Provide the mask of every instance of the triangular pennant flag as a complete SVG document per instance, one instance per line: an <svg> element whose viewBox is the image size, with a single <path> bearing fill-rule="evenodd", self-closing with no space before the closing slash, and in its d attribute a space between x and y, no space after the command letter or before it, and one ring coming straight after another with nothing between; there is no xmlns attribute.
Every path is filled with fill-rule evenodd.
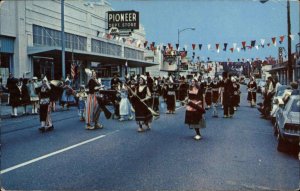
<svg viewBox="0 0 300 191"><path fill-rule="evenodd" d="M292 41L293 39L294 41L295 35L291 35L293 34L289 35Z"/></svg>
<svg viewBox="0 0 300 191"><path fill-rule="evenodd" d="M280 44L284 41L284 37L286 36L280 36Z"/></svg>
<svg viewBox="0 0 300 191"><path fill-rule="evenodd" d="M202 44L199 44L199 50L203 49L202 48Z"/></svg>
<svg viewBox="0 0 300 191"><path fill-rule="evenodd" d="M233 53L234 48L230 48L230 51Z"/></svg>
<svg viewBox="0 0 300 191"><path fill-rule="evenodd" d="M233 43L233 48L236 49L237 45L237 43Z"/></svg>
<svg viewBox="0 0 300 191"><path fill-rule="evenodd" d="M258 51L259 47L257 44L255 47Z"/></svg>
<svg viewBox="0 0 300 191"><path fill-rule="evenodd" d="M243 41L242 44L242 45L245 50L246 45L246 41Z"/></svg>
<svg viewBox="0 0 300 191"><path fill-rule="evenodd" d="M208 49L209 51L211 47L211 44L209 44L207 45Z"/></svg>
<svg viewBox="0 0 300 191"><path fill-rule="evenodd" d="M195 50L195 44L192 44L192 49Z"/></svg>
<svg viewBox="0 0 300 191"><path fill-rule="evenodd" d="M184 45L186 51L188 48L188 46L186 45Z"/></svg>
<svg viewBox="0 0 300 191"><path fill-rule="evenodd" d="M166 46L164 44L163 49L165 52L166 50Z"/></svg>
<svg viewBox="0 0 300 191"><path fill-rule="evenodd" d="M219 44L216 44L216 49L219 50Z"/></svg>
<svg viewBox="0 0 300 191"><path fill-rule="evenodd" d="M251 43L251 47L255 47L256 41L257 40L252 40Z"/></svg>
<svg viewBox="0 0 300 191"><path fill-rule="evenodd" d="M268 48L270 45L270 43L267 43Z"/></svg>
<svg viewBox="0 0 300 191"><path fill-rule="evenodd" d="M168 43L168 47L170 50L171 46L171 43Z"/></svg>
<svg viewBox="0 0 300 191"><path fill-rule="evenodd" d="M179 44L176 44L176 48L178 51L179 47Z"/></svg>
<svg viewBox="0 0 300 191"><path fill-rule="evenodd" d="M273 36L272 41L275 47L276 45L276 37L274 37Z"/></svg>
<svg viewBox="0 0 300 191"><path fill-rule="evenodd" d="M263 46L265 42L265 39L261 39L261 45Z"/></svg>
<svg viewBox="0 0 300 191"><path fill-rule="evenodd" d="M195 56L195 52L193 52L193 56Z"/></svg>
<svg viewBox="0 0 300 191"><path fill-rule="evenodd" d="M238 46L237 51L240 52L240 48Z"/></svg>
<svg viewBox="0 0 300 191"><path fill-rule="evenodd" d="M224 49L222 50L226 51L228 43L224 43Z"/></svg>

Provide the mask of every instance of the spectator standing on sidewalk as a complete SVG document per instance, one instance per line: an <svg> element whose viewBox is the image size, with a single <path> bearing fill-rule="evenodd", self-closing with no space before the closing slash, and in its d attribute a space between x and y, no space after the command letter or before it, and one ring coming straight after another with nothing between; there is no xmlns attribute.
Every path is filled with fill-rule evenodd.
<svg viewBox="0 0 300 191"><path fill-rule="evenodd" d="M38 88L37 77L33 77L32 80L31 79L27 85L28 91L30 96L30 100L32 107L32 112L30 113L34 114L37 114L38 112L38 106L39 98L37 93L36 88Z"/></svg>

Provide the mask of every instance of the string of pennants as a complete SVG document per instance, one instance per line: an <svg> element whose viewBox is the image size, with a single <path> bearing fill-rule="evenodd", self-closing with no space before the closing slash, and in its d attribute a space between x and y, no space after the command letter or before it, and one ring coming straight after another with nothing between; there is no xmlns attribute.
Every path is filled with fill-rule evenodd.
<svg viewBox="0 0 300 191"><path fill-rule="evenodd" d="M240 46L236 43L232 43L232 44L231 48L229 43L218 43L214 44L215 46L215 50L219 53L222 47L223 52L228 50L232 53L235 51L239 52L242 50L246 51L247 49L250 50L254 48L258 50L260 48L270 47L272 45L276 47L277 45L277 39L280 45L281 44L282 44L286 38L286 34L278 37L272 37L270 42L266 42L266 39L260 39L260 41L254 40L249 41L251 42L243 41L241 42ZM179 52L179 44L175 44L175 48L170 42L166 45L161 44L157 46L155 46L156 42L152 42L148 47L148 41L141 41L141 40L130 37L120 37L111 35L107 33L103 33L102 37L107 39L110 40L117 40L115 41L126 43L130 45L135 46L139 48L143 48L154 51L157 50L163 50L164 52L168 51L169 52L174 50L178 50ZM196 50L197 49L201 51L205 48L208 50L214 50L213 44L206 44L206 47L205 46L204 44L197 44L193 43L191 46L192 50ZM292 34L289 36L292 41L294 41L296 35ZM186 51L188 47L186 44L183 49L183 51Z"/></svg>

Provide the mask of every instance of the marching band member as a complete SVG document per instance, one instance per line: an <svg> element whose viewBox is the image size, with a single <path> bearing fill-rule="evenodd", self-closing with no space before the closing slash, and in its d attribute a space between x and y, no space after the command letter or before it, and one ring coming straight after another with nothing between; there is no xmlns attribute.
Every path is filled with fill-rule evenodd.
<svg viewBox="0 0 300 191"><path fill-rule="evenodd" d="M173 114L175 113L176 99L176 90L174 85L173 82L172 78L170 76L170 78L167 89L166 103L167 105L167 112L165 113L169 114Z"/></svg>
<svg viewBox="0 0 300 191"><path fill-rule="evenodd" d="M223 72L223 77L224 81L223 88L224 88L223 97L224 115L224 118L233 117L234 112L233 105L233 85L231 81L230 77L228 77L228 73L227 72Z"/></svg>
<svg viewBox="0 0 300 191"><path fill-rule="evenodd" d="M231 80L233 84L233 92L234 90L233 95L233 106L235 112L237 109L238 104L239 106L240 96L240 85L239 85L234 77L232 77Z"/></svg>
<svg viewBox="0 0 300 191"><path fill-rule="evenodd" d="M118 93L121 89L121 87L122 81L117 77L119 76L115 73L113 76L113 78L111 80L111 88L112 90L116 90ZM115 96L113 100L114 112L113 118L115 119L119 119L120 118L120 114L119 107L120 97Z"/></svg>
<svg viewBox="0 0 300 191"><path fill-rule="evenodd" d="M254 79L255 78L251 76L250 79L250 81L247 86L248 88L248 94L247 99L250 104L251 107L254 107L256 103L256 95L257 85Z"/></svg>
<svg viewBox="0 0 300 191"><path fill-rule="evenodd" d="M134 105L135 113L135 117L136 121L139 126L137 131L140 132L144 132L143 125L146 125L146 129L149 130L151 129L150 124L152 120L152 114L145 102L147 100L151 98L151 94L149 89L146 84L146 77L142 76L140 76L139 80L139 84L137 87L135 92L133 92L133 97L134 101L132 102L136 105Z"/></svg>
<svg viewBox="0 0 300 191"><path fill-rule="evenodd" d="M41 126L39 129L41 132L50 131L54 129L54 127L52 123L51 116L50 117L51 111L50 100L51 90L50 86L46 77L42 80L42 84L41 87L38 88L39 95L39 99L40 117Z"/></svg>
<svg viewBox="0 0 300 191"><path fill-rule="evenodd" d="M80 117L80 121L85 121L84 115L86 101L88 96L85 90L85 88L82 84L82 87L81 85L79 91L76 95L76 97L79 99L78 104L78 113Z"/></svg>
<svg viewBox="0 0 300 191"><path fill-rule="evenodd" d="M185 120L185 124L189 124L189 128L193 128L195 130L196 134L194 137L195 140L199 140L201 139L200 128L204 128L205 126L203 122L204 121L203 114L205 113L205 109L203 109L204 98L203 95L204 93L202 89L197 87L196 82L197 84L197 79L194 78L191 83L190 89L188 91L188 102L186 108Z"/></svg>
<svg viewBox="0 0 300 191"><path fill-rule="evenodd" d="M212 99L213 113L213 117L218 117L217 106L219 98L220 85L218 81L218 79L216 76L213 81L210 85L212 89Z"/></svg>

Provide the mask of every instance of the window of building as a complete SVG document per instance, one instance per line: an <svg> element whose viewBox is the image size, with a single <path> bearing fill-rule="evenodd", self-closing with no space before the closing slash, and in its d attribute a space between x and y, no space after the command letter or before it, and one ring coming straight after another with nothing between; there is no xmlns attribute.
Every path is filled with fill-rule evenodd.
<svg viewBox="0 0 300 191"><path fill-rule="evenodd" d="M144 53L141 51L133 49L126 47L124 49L124 55L126 58L130 58L140 60L144 60Z"/></svg>
<svg viewBox="0 0 300 191"><path fill-rule="evenodd" d="M100 41L101 40L92 39L92 52L96 52L98 53L111 55L116 56L121 56L122 49L120 45L118 45L111 43Z"/></svg>
<svg viewBox="0 0 300 191"><path fill-rule="evenodd" d="M33 25L33 42L34 46L61 46L61 33L60 31L36 25ZM86 51L87 49L87 39L88 38L77 35L68 33L65 33L65 42L66 48L81 50Z"/></svg>

